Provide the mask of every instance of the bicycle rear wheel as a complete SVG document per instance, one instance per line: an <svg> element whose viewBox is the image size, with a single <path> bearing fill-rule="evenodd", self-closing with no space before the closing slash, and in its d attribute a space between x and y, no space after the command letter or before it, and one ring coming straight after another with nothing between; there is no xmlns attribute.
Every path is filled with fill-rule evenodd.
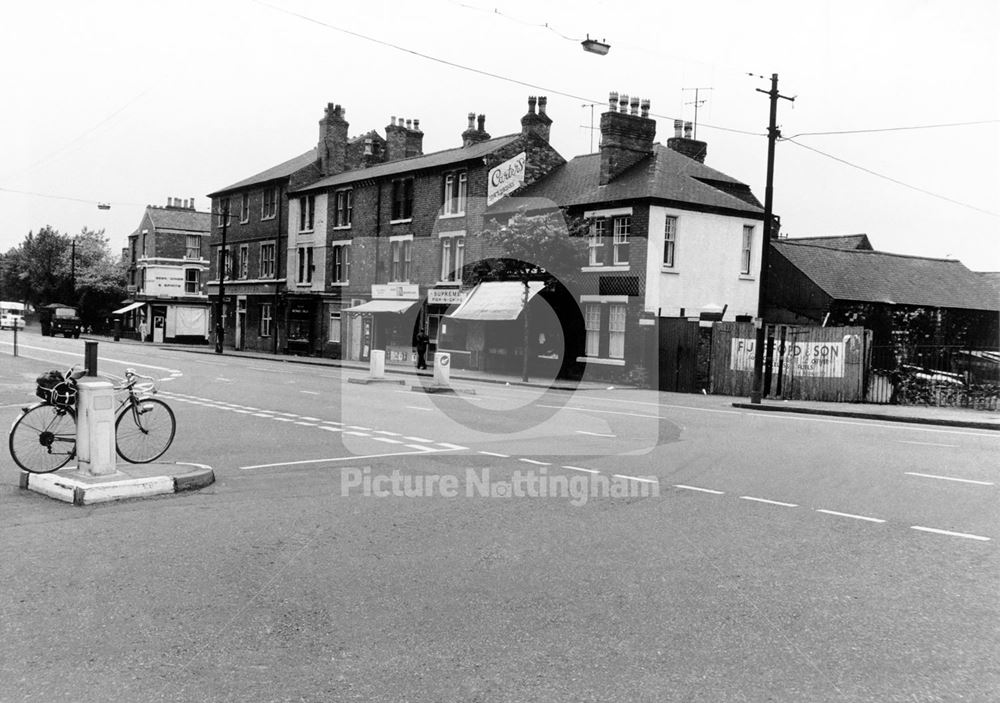
<svg viewBox="0 0 1000 703"><path fill-rule="evenodd" d="M118 416L116 422L116 451L121 458L130 463L149 463L160 457L169 448L175 435L176 423L172 409L164 402L153 398L145 398L129 403Z"/></svg>
<svg viewBox="0 0 1000 703"><path fill-rule="evenodd" d="M33 473L47 473L57 470L65 465L75 456L76 436L76 420L74 411L69 408L46 404L40 404L28 409L14 422L9 437L9 447L12 458L21 469Z"/></svg>

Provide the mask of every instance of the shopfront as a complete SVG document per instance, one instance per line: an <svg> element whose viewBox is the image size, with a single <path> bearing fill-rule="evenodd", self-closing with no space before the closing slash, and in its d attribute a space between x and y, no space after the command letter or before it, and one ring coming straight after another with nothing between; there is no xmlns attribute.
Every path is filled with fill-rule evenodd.
<svg viewBox="0 0 1000 703"><path fill-rule="evenodd" d="M313 298L301 298L289 297L287 301L287 335L285 352L289 354L309 354L313 353L316 331L316 317L317 301Z"/></svg>
<svg viewBox="0 0 1000 703"><path fill-rule="evenodd" d="M417 284L372 284L372 299L342 310L360 323L357 325L361 346L359 357L367 359L372 348L386 351L385 361L387 365L416 365L415 338L422 310L419 301L419 288Z"/></svg>

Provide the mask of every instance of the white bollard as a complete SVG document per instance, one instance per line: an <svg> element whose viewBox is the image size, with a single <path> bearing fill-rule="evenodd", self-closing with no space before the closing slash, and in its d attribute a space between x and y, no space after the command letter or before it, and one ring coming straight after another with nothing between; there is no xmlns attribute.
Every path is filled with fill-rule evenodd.
<svg viewBox="0 0 1000 703"><path fill-rule="evenodd" d="M383 379L385 376L385 350L372 350L370 354L370 378L375 379Z"/></svg>
<svg viewBox="0 0 1000 703"><path fill-rule="evenodd" d="M78 391L77 406L77 442L76 447L79 471L91 475L98 476L116 473L116 454L114 416L114 392L112 383L91 377L84 377L77 382Z"/></svg>
<svg viewBox="0 0 1000 703"><path fill-rule="evenodd" d="M434 358L434 381L435 385L446 386L450 386L450 362L451 358L450 353L436 352Z"/></svg>

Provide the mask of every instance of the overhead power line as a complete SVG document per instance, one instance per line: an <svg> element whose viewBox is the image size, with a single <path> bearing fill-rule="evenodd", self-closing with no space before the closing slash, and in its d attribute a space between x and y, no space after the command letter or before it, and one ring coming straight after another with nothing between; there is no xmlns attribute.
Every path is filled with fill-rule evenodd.
<svg viewBox="0 0 1000 703"><path fill-rule="evenodd" d="M259 0L253 0L259 4L268 8L335 31L450 67L545 92L549 94L558 95L583 102L594 102L600 104L604 102L592 97L582 96L522 80L441 58L374 37L337 26L309 16ZM703 127L729 132L754 136L767 136L763 133L702 123ZM675 117L654 113L649 113L653 117L669 120L679 119Z"/></svg>
<svg viewBox="0 0 1000 703"><path fill-rule="evenodd" d="M787 138L789 140L803 136L814 136L839 135L873 133L928 129L995 124L1000 123L1000 119L935 124L864 129L814 132L804 132L798 133Z"/></svg>
<svg viewBox="0 0 1000 703"><path fill-rule="evenodd" d="M836 161L869 174L923 194L961 206L981 213L1000 218L1000 214L966 203L911 185L899 180L885 175L838 157L798 142L791 138L787 138L782 140Z"/></svg>

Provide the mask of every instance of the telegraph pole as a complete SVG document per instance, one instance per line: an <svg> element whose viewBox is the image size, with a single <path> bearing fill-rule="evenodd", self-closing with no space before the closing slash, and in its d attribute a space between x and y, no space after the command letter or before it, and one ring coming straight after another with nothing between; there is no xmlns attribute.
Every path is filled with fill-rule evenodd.
<svg viewBox="0 0 1000 703"><path fill-rule="evenodd" d="M225 325L224 315L225 309L225 299L224 284L228 258L226 250L226 238L229 215L229 197L223 200L221 212L222 222L222 231L219 261L219 296L216 320L216 336L215 353L219 354L223 352Z"/></svg>
<svg viewBox="0 0 1000 703"><path fill-rule="evenodd" d="M768 142L763 239L761 246L761 267L758 282L758 309L757 313L753 376L750 403L761 404L765 355L766 331L763 317L764 313L766 284L773 215L773 181L775 145L780 133L776 123L777 115L777 102L780 97L793 102L795 98L782 95L778 92L778 74L774 73L771 77L771 88L768 92L759 88L755 90L770 95L770 113L768 133Z"/></svg>

